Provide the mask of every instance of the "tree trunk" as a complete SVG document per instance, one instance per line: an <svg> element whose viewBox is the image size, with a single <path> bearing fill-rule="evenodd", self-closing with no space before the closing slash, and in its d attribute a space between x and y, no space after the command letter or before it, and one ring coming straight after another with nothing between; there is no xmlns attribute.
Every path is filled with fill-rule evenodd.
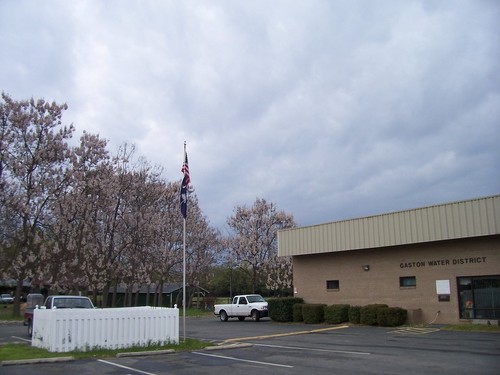
<svg viewBox="0 0 500 375"><path fill-rule="evenodd" d="M117 288L118 286L116 282L113 289L112 302L112 307L116 307L117 293Z"/></svg>
<svg viewBox="0 0 500 375"><path fill-rule="evenodd" d="M102 307L104 308L108 307L108 301L110 286L108 282L104 287L103 289L102 296Z"/></svg>
<svg viewBox="0 0 500 375"><path fill-rule="evenodd" d="M139 303L140 287L139 287L136 292L135 295L135 299L134 306L138 306L139 304Z"/></svg>
<svg viewBox="0 0 500 375"><path fill-rule="evenodd" d="M13 308L13 314L16 318L21 316L20 307L20 297L22 293L22 289L23 281L24 277L19 277L16 284L15 295L14 303Z"/></svg>
<svg viewBox="0 0 500 375"><path fill-rule="evenodd" d="M255 294L256 290L257 278L257 269L255 265L253 265L252 268L252 294Z"/></svg>

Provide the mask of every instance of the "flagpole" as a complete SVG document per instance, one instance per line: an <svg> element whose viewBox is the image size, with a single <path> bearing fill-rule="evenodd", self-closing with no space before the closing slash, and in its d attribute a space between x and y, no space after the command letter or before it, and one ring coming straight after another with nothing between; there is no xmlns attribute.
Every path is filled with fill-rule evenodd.
<svg viewBox="0 0 500 375"><path fill-rule="evenodd" d="M184 343L186 340L186 219L183 219L183 333Z"/></svg>
<svg viewBox="0 0 500 375"><path fill-rule="evenodd" d="M183 220L183 305L183 335L184 343L186 340L186 217L184 217ZM186 141L184 141L184 159L186 156ZM186 195L186 205L187 203L187 193Z"/></svg>

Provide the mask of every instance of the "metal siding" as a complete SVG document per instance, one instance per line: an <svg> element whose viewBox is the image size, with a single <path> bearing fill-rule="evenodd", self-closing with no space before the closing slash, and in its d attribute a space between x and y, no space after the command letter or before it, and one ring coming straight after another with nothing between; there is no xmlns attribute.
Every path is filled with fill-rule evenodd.
<svg viewBox="0 0 500 375"><path fill-rule="evenodd" d="M363 221L363 225L364 237L363 235L364 242L361 244L362 248L370 247L375 246L374 239L374 234L370 229L371 221L373 221L369 218L368 218Z"/></svg>
<svg viewBox="0 0 500 375"><path fill-rule="evenodd" d="M482 227L487 225L487 218L484 212L486 208L485 205L486 205L485 201L479 201L477 205L472 205L472 212L474 227L474 232L480 232Z"/></svg>
<svg viewBox="0 0 500 375"><path fill-rule="evenodd" d="M452 213L451 216L450 220L451 226L451 231L450 236L454 238L455 238L459 235L460 231L459 232L460 224L460 220L459 205L450 205L449 207Z"/></svg>
<svg viewBox="0 0 500 375"><path fill-rule="evenodd" d="M346 249L347 247L347 241L349 240L348 235L347 228L348 222L341 222L340 225L341 231L340 246L337 247L337 249Z"/></svg>
<svg viewBox="0 0 500 375"><path fill-rule="evenodd" d="M496 230L497 234L500 230L500 199L499 199L495 201L493 205L489 206L488 215L488 221L490 225L489 228L488 228L490 232L495 232Z"/></svg>
<svg viewBox="0 0 500 375"><path fill-rule="evenodd" d="M356 244L355 248L358 249L363 247L362 245L364 241L363 236L363 224L364 218L362 218L358 220L352 220L351 223L353 224L352 237L356 240Z"/></svg>
<svg viewBox="0 0 500 375"><path fill-rule="evenodd" d="M429 227L429 212L426 210L421 210L420 217L419 225L421 229L421 235L420 233L421 238L425 241L429 241L431 239Z"/></svg>
<svg viewBox="0 0 500 375"><path fill-rule="evenodd" d="M494 220L495 214L494 207L491 207L487 206L485 212L487 225L488 227L488 231L490 231L494 230L494 226L495 226Z"/></svg>
<svg viewBox="0 0 500 375"><path fill-rule="evenodd" d="M323 240L322 236L324 232L320 229L324 227L325 226L316 226L312 232L310 233L313 237L314 244L313 248L320 252L324 252L325 250L324 246L322 246Z"/></svg>
<svg viewBox="0 0 500 375"><path fill-rule="evenodd" d="M340 251L389 246L487 235L500 234L500 195L495 196L404 211L301 228L297 228L281 231L278 236L279 240L279 255L297 255Z"/></svg>
<svg viewBox="0 0 500 375"><path fill-rule="evenodd" d="M385 214L385 219L387 223L388 229L389 227L390 240L390 244L393 245L397 244L397 236L396 232L397 232L395 224L394 216L386 215Z"/></svg>
<svg viewBox="0 0 500 375"><path fill-rule="evenodd" d="M472 235L474 232L474 222L473 207L472 202L464 202L464 218L463 222L464 228L464 233L468 236Z"/></svg>
<svg viewBox="0 0 500 375"><path fill-rule="evenodd" d="M369 224L369 229L370 235L372 239L372 247L376 247L380 246L379 235L381 228L379 227L379 223L383 223L379 220L370 220L368 224Z"/></svg>
<svg viewBox="0 0 500 375"><path fill-rule="evenodd" d="M305 233L305 235L302 240L303 242L303 247L307 254L313 253L312 248L310 241L310 228L306 228L304 235Z"/></svg>
<svg viewBox="0 0 500 375"><path fill-rule="evenodd" d="M363 227L363 221L362 219L360 220L351 220L352 225L352 229L351 236L355 241L355 248L358 249L362 248L363 239L363 235L362 231Z"/></svg>
<svg viewBox="0 0 500 375"><path fill-rule="evenodd" d="M396 236L397 243L401 243L402 242L402 238L404 238L404 232L403 234L404 226L404 215L401 213L397 213L394 218L394 225L396 229L397 237Z"/></svg>
<svg viewBox="0 0 500 375"><path fill-rule="evenodd" d="M439 237L444 238L448 237L447 226L447 222L443 220L442 216L444 215L444 210L438 210L436 207L432 210L434 211L437 223L437 227L439 228L439 234L435 237Z"/></svg>

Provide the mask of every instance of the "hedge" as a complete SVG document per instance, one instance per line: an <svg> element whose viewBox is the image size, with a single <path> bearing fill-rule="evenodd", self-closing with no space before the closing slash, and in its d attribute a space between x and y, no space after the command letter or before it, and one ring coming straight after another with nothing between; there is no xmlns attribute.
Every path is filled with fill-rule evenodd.
<svg viewBox="0 0 500 375"><path fill-rule="evenodd" d="M304 302L302 298L286 297L288 298L281 298L273 299L268 301L268 312L269 316L273 321L282 322L290 322L294 321L294 305Z"/></svg>
<svg viewBox="0 0 500 375"><path fill-rule="evenodd" d="M302 303L298 303L293 306L293 322L303 322L303 319L302 308L304 304Z"/></svg>
<svg viewBox="0 0 500 375"><path fill-rule="evenodd" d="M324 316L325 304L303 304L302 307L302 311L303 319L304 323L311 324L316 324L324 322Z"/></svg>
<svg viewBox="0 0 500 375"><path fill-rule="evenodd" d="M316 324L320 323L337 324L348 322L353 324L374 325L393 327L401 325L405 323L407 318L407 310L399 307L389 307L385 304L374 304L363 306L351 306L347 304L336 304L332 305L318 304L304 304L302 298L287 297L283 298L273 299L268 302L269 316L272 320L280 322L303 322L309 324Z"/></svg>
<svg viewBox="0 0 500 375"><path fill-rule="evenodd" d="M360 324L360 318L361 306L351 306L349 307L348 316L348 321L353 324Z"/></svg>
<svg viewBox="0 0 500 375"><path fill-rule="evenodd" d="M388 308L388 305L384 304L371 304L373 305L368 305L361 308L360 315L360 324L367 325L376 325L378 324L378 320L377 315L379 309L384 308Z"/></svg>
<svg viewBox="0 0 500 375"><path fill-rule="evenodd" d="M407 310L403 309L399 307L389 307L385 308L379 308L377 311L377 322L379 326L395 327L401 325L405 323L407 316Z"/></svg>
<svg viewBox="0 0 500 375"><path fill-rule="evenodd" d="M326 323L331 324L338 324L346 322L350 319L348 314L350 305L346 304L336 304L334 305L326 306L324 310L324 319Z"/></svg>

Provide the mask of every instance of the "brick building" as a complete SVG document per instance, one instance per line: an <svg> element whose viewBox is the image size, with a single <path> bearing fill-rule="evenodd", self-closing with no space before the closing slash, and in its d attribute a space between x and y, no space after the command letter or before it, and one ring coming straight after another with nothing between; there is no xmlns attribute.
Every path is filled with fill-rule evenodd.
<svg viewBox="0 0 500 375"><path fill-rule="evenodd" d="M500 319L500 195L433 206L361 218L285 230L278 232L278 250L279 256L293 256L293 275L295 296L303 298L305 302L331 304L344 303L361 306L373 303L382 303L407 309L409 313L409 323L457 323L461 321L478 320L497 324Z"/></svg>

